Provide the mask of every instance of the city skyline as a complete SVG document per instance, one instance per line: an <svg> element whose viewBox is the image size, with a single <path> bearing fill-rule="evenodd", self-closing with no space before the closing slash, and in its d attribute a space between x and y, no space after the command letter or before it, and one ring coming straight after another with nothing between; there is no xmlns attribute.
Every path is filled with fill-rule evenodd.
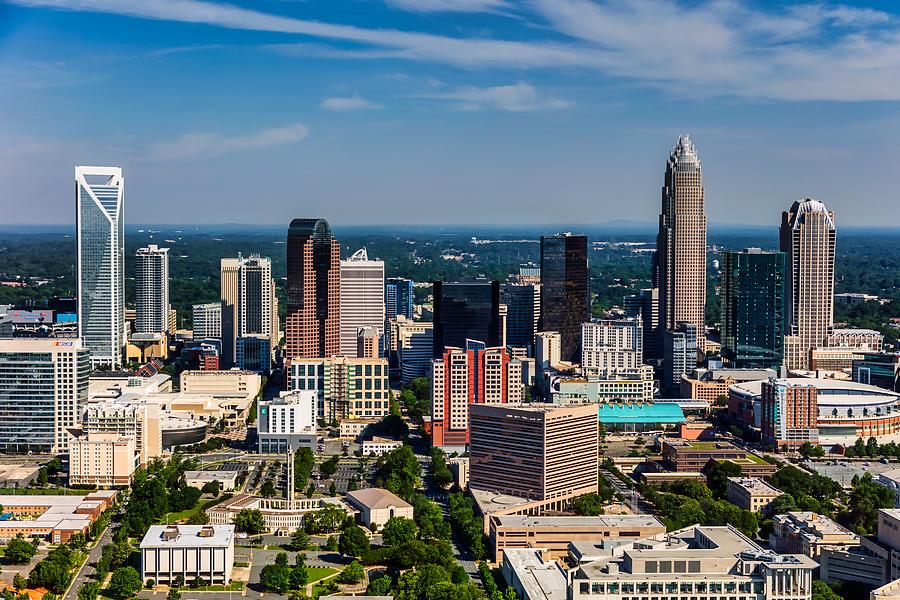
<svg viewBox="0 0 900 600"><path fill-rule="evenodd" d="M18 0L2 5L0 72L8 86L0 95L0 110L12 117L1 127L0 203L9 223L71 222L67 178L73 164L120 164L129 174L133 223L207 222L266 224L286 222L296 213L317 214L346 225L401 223L599 223L619 219L651 222L656 212L657 164L679 134L689 133L703 150L709 222L764 224L794 200L814 196L836 210L848 227L900 222L900 206L893 202L890 159L900 148L896 62L884 58L896 44L897 14L881 5L796 3L774 6L658 1L659 16L629 3L572 0L527 3L402 0L338 3L208 3ZM255 210L247 212L245 200L252 190ZM32 211L35 201L48 210Z"/></svg>

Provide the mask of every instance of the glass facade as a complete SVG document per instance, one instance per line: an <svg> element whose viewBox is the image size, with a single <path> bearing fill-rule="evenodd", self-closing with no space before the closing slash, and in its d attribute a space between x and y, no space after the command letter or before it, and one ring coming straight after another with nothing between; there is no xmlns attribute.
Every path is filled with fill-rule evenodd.
<svg viewBox="0 0 900 600"><path fill-rule="evenodd" d="M562 361L580 362L581 344L581 325L590 320L590 277L587 252L587 237L583 235L572 235L566 234L541 238L541 272L540 331L559 331L561 338L561 346L560 357Z"/></svg>
<svg viewBox="0 0 900 600"><path fill-rule="evenodd" d="M445 347L465 348L468 340L477 340L485 343L487 347L495 347L500 345L501 324L500 319L500 286L498 281L478 280L480 281L450 283L438 281L434 282L434 317L433 358L441 358Z"/></svg>
<svg viewBox="0 0 900 600"><path fill-rule="evenodd" d="M385 286L385 295L386 315L388 319L397 315L402 315L409 319L413 319L414 294L413 287L413 281L405 278L387 278Z"/></svg>

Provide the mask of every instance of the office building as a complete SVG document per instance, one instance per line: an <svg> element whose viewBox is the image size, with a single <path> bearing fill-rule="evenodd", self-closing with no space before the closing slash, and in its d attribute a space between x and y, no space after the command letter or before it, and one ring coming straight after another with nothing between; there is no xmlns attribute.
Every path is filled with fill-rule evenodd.
<svg viewBox="0 0 900 600"><path fill-rule="evenodd" d="M286 364L297 358L311 358L330 357L341 353L341 339L340 291L341 285L340 244L333 236L328 223L325 219L294 219L289 228L287 240L287 313L285 329L285 356Z"/></svg>
<svg viewBox="0 0 900 600"><path fill-rule="evenodd" d="M138 249L135 256L135 305L136 311L135 332L139 334L152 333L169 333L169 248L161 248L156 245L150 245L147 247Z"/></svg>
<svg viewBox="0 0 900 600"><path fill-rule="evenodd" d="M553 236L541 236L541 308L539 328L543 331L558 331L561 339L560 355L562 360L576 363L580 362L581 340L581 327L583 323L590 320L591 313L590 290L590 274L587 251L587 236L566 233Z"/></svg>
<svg viewBox="0 0 900 600"><path fill-rule="evenodd" d="M536 334L535 339L535 354L536 370L539 375L560 368L561 364L561 336L559 332L551 331L541 331Z"/></svg>
<svg viewBox="0 0 900 600"><path fill-rule="evenodd" d="M500 285L498 281L476 280L464 282L449 282L433 281L434 310L433 345L432 358L440 358L447 347L466 348L468 339L484 343L488 347L495 347L503 345L501 338L502 328L500 312Z"/></svg>
<svg viewBox="0 0 900 600"><path fill-rule="evenodd" d="M642 323L644 357L649 359L662 357L662 342L659 330L659 289L655 287L640 290L638 294L630 295L624 297L623 305L626 317L640 319Z"/></svg>
<svg viewBox="0 0 900 600"><path fill-rule="evenodd" d="M231 525L152 525L140 543L141 559L141 581L152 580L161 585L172 585L182 578L187 585L201 579L213 585L230 584L234 562L235 527Z"/></svg>
<svg viewBox="0 0 900 600"><path fill-rule="evenodd" d="M385 326L384 273L384 262L376 259L369 260L365 247L354 253L349 259L340 262L340 353L346 356L357 356L359 331L367 328L375 331L379 341L379 350L375 357L380 355L381 344L380 340Z"/></svg>
<svg viewBox="0 0 900 600"><path fill-rule="evenodd" d="M193 340L217 339L222 340L222 303L208 303L193 305L192 310L192 318Z"/></svg>
<svg viewBox="0 0 900 600"><path fill-rule="evenodd" d="M642 365L632 369L622 369L615 372L606 373L601 376L586 378L553 377L550 381L549 392L549 400L556 404L572 404L622 402L652 402L654 395L653 367Z"/></svg>
<svg viewBox="0 0 900 600"><path fill-rule="evenodd" d="M293 359L287 372L289 389L293 391L312 390L316 392L316 410L318 418L327 420L362 419L381 418L389 414L389 388L387 360L382 358L366 358L344 357L339 355L329 358L307 359Z"/></svg>
<svg viewBox="0 0 900 600"><path fill-rule="evenodd" d="M739 448L728 442L704 441L689 440L674 438L661 439L661 452L663 460L667 467L674 471L679 472L695 473L703 471L713 464L727 461L735 463L741 466L744 475L750 477L768 477L775 473L777 469L776 465L767 462L761 457Z"/></svg>
<svg viewBox="0 0 900 600"><path fill-rule="evenodd" d="M135 451L138 455L138 466L145 466L153 459L161 457L163 452L162 433L162 423L160 405L154 402L138 402L132 403L118 402L111 399L106 401L93 402L85 407L81 419L83 432L87 435L96 433L111 434L121 437L132 437L135 441Z"/></svg>
<svg viewBox="0 0 900 600"><path fill-rule="evenodd" d="M473 404L470 408L470 487L532 500L550 500L562 505L578 495L596 492L598 481L598 437L599 429L596 405L565 407L538 404L514 405Z"/></svg>
<svg viewBox="0 0 900 600"><path fill-rule="evenodd" d="M767 483L763 479L756 477L728 477L726 493L728 501L742 509L757 513L766 513L773 501L784 494L780 491Z"/></svg>
<svg viewBox="0 0 900 600"><path fill-rule="evenodd" d="M691 372L696 366L700 340L700 335L693 323L681 322L673 329L666 329L662 330L663 338L664 362L662 387L668 390L670 395L677 396L680 390L681 377Z"/></svg>
<svg viewBox="0 0 900 600"><path fill-rule="evenodd" d="M896 392L900 392L900 353L883 353L865 352L860 359L853 360L852 369L853 381L879 387Z"/></svg>
<svg viewBox="0 0 900 600"><path fill-rule="evenodd" d="M394 451L403 445L402 440L396 440L388 438L375 436L370 440L364 440L362 443L362 456L380 456Z"/></svg>
<svg viewBox="0 0 900 600"><path fill-rule="evenodd" d="M833 322L834 265L836 233L834 213L828 210L822 202L811 199L794 202L790 209L783 213L780 231L780 250L786 254L786 287L785 317L786 327L785 352L785 366L792 370L804 370L809 368L810 352L813 348L827 346L827 338Z"/></svg>
<svg viewBox="0 0 900 600"><path fill-rule="evenodd" d="M883 348L884 338L883 334L877 330L857 328L832 328L829 333L826 340L827 347L843 347L856 349L862 351L880 352Z"/></svg>
<svg viewBox="0 0 900 600"><path fill-rule="evenodd" d="M680 398L685 399L703 400L711 404L728 399L730 386L740 383L763 380L777 377L775 369L755 369L747 368L739 369L697 368L689 375L683 375L680 384Z"/></svg>
<svg viewBox="0 0 900 600"><path fill-rule="evenodd" d="M699 156L689 136L685 135L679 138L667 161L664 181L656 251L659 295L659 327L664 330L676 331L682 322L691 325L696 333L698 350L705 350L705 312L707 281L706 262L707 222L705 211L703 176ZM687 367L691 369L697 365L695 361Z"/></svg>
<svg viewBox="0 0 900 600"><path fill-rule="evenodd" d="M221 492L234 492L238 487L238 481L242 474L242 471L236 470L228 470L221 469L217 470L189 470L184 472L185 485L202 490L207 484L214 482L219 483Z"/></svg>
<svg viewBox="0 0 900 600"><path fill-rule="evenodd" d="M271 259L255 256L245 258L240 255L237 259L227 258L221 260L222 362L227 367L238 366L238 348L240 338L247 338L251 340L243 342L243 364L252 364L255 371L267 374L271 359L258 354L265 351L271 354L272 348L278 343L277 316L273 318L277 310L274 281L271 274Z"/></svg>
<svg viewBox="0 0 900 600"><path fill-rule="evenodd" d="M534 341L540 316L540 300L541 288L540 284L502 284L500 289L501 295L501 303L507 306L506 329L506 346L526 348L529 356L533 356Z"/></svg>
<svg viewBox="0 0 900 600"><path fill-rule="evenodd" d="M121 168L77 166L75 170L76 198L77 273L78 335L90 353L90 360L93 367L104 365L114 369L122 366L126 332L124 320L124 181Z"/></svg>
<svg viewBox="0 0 900 600"><path fill-rule="evenodd" d="M4 495L3 501L4 512L9 516L0 522L0 539L8 541L20 535L30 538L46 539L51 544L59 544L68 542L72 535L78 533L87 536L93 523L108 509L112 507L116 497L116 490L90 492L85 495L45 495L39 494L17 495Z"/></svg>
<svg viewBox="0 0 900 600"><path fill-rule="evenodd" d="M464 449L469 442L469 409L472 404L489 404L516 403L522 401L521 362L511 358L506 348L467 349L455 348L446 348L442 357L432 361L431 385L431 427L432 445L439 447Z"/></svg>
<svg viewBox="0 0 900 600"><path fill-rule="evenodd" d="M821 549L818 559L820 566L820 578L825 582L831 584L842 582L858 582L869 588L880 588L871 592L870 599L895 598L897 592L882 594L885 589L895 588L900 581L900 513L895 509L879 509L877 515L877 535L859 536L859 545L851 546L825 547Z"/></svg>
<svg viewBox="0 0 900 600"><path fill-rule="evenodd" d="M66 451L71 436L68 430L78 424L81 408L88 400L88 380L91 370L89 350L78 340L27 339L0 341L0 449L5 453L62 453Z"/></svg>
<svg viewBox="0 0 900 600"><path fill-rule="evenodd" d="M401 315L410 320L413 320L414 292L414 281L400 277L386 278L385 285L385 294L386 318L390 319L396 316Z"/></svg>
<svg viewBox="0 0 900 600"><path fill-rule="evenodd" d="M413 506L386 489L372 487L364 489L349 491L346 496L349 504L359 512L359 522L366 526L373 523L381 530L390 518L401 517L413 520Z"/></svg>
<svg viewBox="0 0 900 600"><path fill-rule="evenodd" d="M859 536L851 532L828 517L811 512L802 512L798 511L773 516L773 530L769 537L769 545L775 551L781 553L800 554L817 560L824 548L838 549L851 547L859 544Z"/></svg>
<svg viewBox="0 0 900 600"><path fill-rule="evenodd" d="M88 485L104 488L130 485L133 473L139 462L139 455L136 450L136 437L110 432L90 432L74 436L69 445L69 485Z"/></svg>
<svg viewBox="0 0 900 600"><path fill-rule="evenodd" d="M302 390L304 391L282 392L280 397L269 400L259 400L257 406L258 450L260 454L278 454L293 453L301 447L307 447L314 450L316 445L317 395L315 390Z"/></svg>
<svg viewBox="0 0 900 600"><path fill-rule="evenodd" d="M427 377L430 373L433 348L433 323L409 320L402 315L398 315L388 320L389 332L388 355L392 377L399 377L402 384L406 384L413 379L419 377Z"/></svg>
<svg viewBox="0 0 900 600"><path fill-rule="evenodd" d="M757 248L748 248L741 252L725 252L722 273L721 343L723 360L730 366L736 368L778 368L782 365L785 329L784 300L785 254L781 252L764 252Z"/></svg>
<svg viewBox="0 0 900 600"><path fill-rule="evenodd" d="M377 358L381 355L380 348L382 339L377 330L371 327L365 327L359 329L356 342L356 356L359 358Z"/></svg>
<svg viewBox="0 0 900 600"><path fill-rule="evenodd" d="M234 366L238 369L258 373L261 375L267 375L271 372L272 354L271 340L268 336L262 335L248 335L237 338L235 348L235 361Z"/></svg>
<svg viewBox="0 0 900 600"><path fill-rule="evenodd" d="M695 526L619 545L600 544L586 556L569 577L570 583L567 597L571 600L652 598L742 599L767 600L810 600L812 593L813 573L817 566L815 561L801 554L780 555L762 548L732 526Z"/></svg>
<svg viewBox="0 0 900 600"><path fill-rule="evenodd" d="M763 443L780 448L785 446L793 448L808 442L814 444L818 444L818 426L817 387L811 383L799 382L789 382L785 380L770 380L762 382L761 417L761 430Z"/></svg>
<svg viewBox="0 0 900 600"><path fill-rule="evenodd" d="M501 572L509 587L515 591L516 597L522 600L564 600L567 596L567 576L563 566L559 561L551 559L548 551L544 548L530 547L525 549L511 548L504 552L500 567Z"/></svg>
<svg viewBox="0 0 900 600"><path fill-rule="evenodd" d="M643 363L643 330L641 320L633 318L619 320L605 320L583 323L582 328L582 373L589 378L613 375L621 371L638 369Z"/></svg>

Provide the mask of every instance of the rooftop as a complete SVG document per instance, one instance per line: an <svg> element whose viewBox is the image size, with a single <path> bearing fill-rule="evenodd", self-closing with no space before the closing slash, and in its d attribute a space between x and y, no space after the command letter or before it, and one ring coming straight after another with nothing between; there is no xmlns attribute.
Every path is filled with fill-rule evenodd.
<svg viewBox="0 0 900 600"><path fill-rule="evenodd" d="M575 516L542 516L508 515L494 517L500 525L514 527L598 527L612 528L625 527L659 527L663 529L664 525L653 515L636 514L632 515Z"/></svg>
<svg viewBox="0 0 900 600"><path fill-rule="evenodd" d="M364 506L369 509L381 509L395 507L404 508L412 506L391 492L381 488L366 488L364 489L351 491L347 493L347 497L357 504Z"/></svg>
<svg viewBox="0 0 900 600"><path fill-rule="evenodd" d="M765 482L763 479L755 477L750 478L742 477L729 477L728 481L737 485L744 489L751 494L760 495L782 495L781 491Z"/></svg>
<svg viewBox="0 0 900 600"><path fill-rule="evenodd" d="M644 423L648 424L663 423L671 424L682 423L686 421L682 408L676 403L619 403L615 404L599 404L599 420L605 424L632 423Z"/></svg>
<svg viewBox="0 0 900 600"><path fill-rule="evenodd" d="M817 537L823 537L827 535L843 535L857 537L854 533L829 518L810 511L795 511L782 515L778 515L773 518L789 522L793 528L804 531L808 534Z"/></svg>
<svg viewBox="0 0 900 600"><path fill-rule="evenodd" d="M528 598L548 600L565 600L567 596L567 578L559 564L553 561L545 561L542 556L542 549L504 549L503 560L516 574Z"/></svg>
<svg viewBox="0 0 900 600"><path fill-rule="evenodd" d="M140 544L140 548L177 547L195 547L199 546L210 547L228 546L234 542L235 529L233 525L155 525L150 527Z"/></svg>

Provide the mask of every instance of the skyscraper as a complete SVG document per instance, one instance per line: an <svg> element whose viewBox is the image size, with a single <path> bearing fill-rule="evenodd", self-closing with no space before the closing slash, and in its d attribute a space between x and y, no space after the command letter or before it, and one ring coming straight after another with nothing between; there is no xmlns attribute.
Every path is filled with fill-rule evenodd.
<svg viewBox="0 0 900 600"><path fill-rule="evenodd" d="M702 351L705 347L705 309L707 280L706 273L707 224L704 205L704 191L701 164L695 148L688 135L679 138L667 161L664 184L662 188L662 207L659 219L656 262L658 273L659 303L659 328L675 330L679 321L693 324L697 333L698 348Z"/></svg>
<svg viewBox="0 0 900 600"><path fill-rule="evenodd" d="M810 352L813 348L826 346L828 334L833 324L834 265L836 233L834 213L828 210L822 202L811 199L794 202L790 209L783 213L780 234L781 251L786 254L786 280L787 300L785 304L787 335L785 342L785 366L789 369L809 369Z"/></svg>
<svg viewBox="0 0 900 600"><path fill-rule="evenodd" d="M395 277L386 279L385 289L386 318L389 319L397 315L402 315L409 319L413 319L414 301L414 281L400 277Z"/></svg>
<svg viewBox="0 0 900 600"><path fill-rule="evenodd" d="M135 327L136 333L157 333L168 332L169 328L168 312L169 308L169 261L168 248L160 248L155 244L147 247L138 249L135 258L135 298L136 316Z"/></svg>
<svg viewBox="0 0 900 600"><path fill-rule="evenodd" d="M124 178L120 167L103 167L77 166L75 170L76 199L78 335L90 352L92 366L107 365L116 369L122 365L125 342L124 302Z"/></svg>
<svg viewBox="0 0 900 600"><path fill-rule="evenodd" d="M209 303L207 304L197 304L192 306L192 320L193 340L216 339L221 339L222 335L222 303Z"/></svg>
<svg viewBox="0 0 900 600"><path fill-rule="evenodd" d="M590 298L590 275L587 252L587 236L566 233L548 237L541 236L541 309L539 329L543 331L558 331L561 338L561 360L571 362L579 362L581 347L581 325L590 320L591 311Z"/></svg>
<svg viewBox="0 0 900 600"><path fill-rule="evenodd" d="M239 285L238 281L240 267L244 259L239 258L223 258L220 262L220 287L221 309L221 335L222 343L221 364L222 368L230 368L234 365L236 353L237 325L237 311Z"/></svg>
<svg viewBox="0 0 900 600"><path fill-rule="evenodd" d="M785 255L780 252L764 252L757 248L748 248L741 252L728 252L724 254L721 324L722 357L730 366L736 368L780 368L783 360L784 328L784 299Z"/></svg>
<svg viewBox="0 0 900 600"><path fill-rule="evenodd" d="M659 288L644 288L637 294L624 297L624 309L626 317L640 318L642 322L643 342L643 352L644 358L660 358L662 354L661 347L662 341L658 327L659 311Z"/></svg>
<svg viewBox="0 0 900 600"><path fill-rule="evenodd" d="M433 344L433 358L442 357L445 347L465 348L468 340L476 340L483 343L488 347L501 346L500 289L499 281L475 280L463 282L451 282L433 281L434 313Z"/></svg>
<svg viewBox="0 0 900 600"><path fill-rule="evenodd" d="M582 327L582 370L588 377L609 377L617 373L636 369L642 365L643 355L643 342L642 323L640 319L630 318L621 320L606 320L584 323Z"/></svg>
<svg viewBox="0 0 900 600"><path fill-rule="evenodd" d="M697 365L698 339L697 327L692 323L678 322L675 329L663 329L664 358L662 387L666 389L671 397L676 397L680 392L681 377L691 372Z"/></svg>
<svg viewBox="0 0 900 600"><path fill-rule="evenodd" d="M357 356L357 342L360 330L366 328L374 330L379 340L378 344L379 352L382 345L380 341L385 325L384 262L376 259L369 260L365 247L354 253L349 259L340 262L340 307L341 353L346 356Z"/></svg>
<svg viewBox="0 0 900 600"><path fill-rule="evenodd" d="M340 244L333 236L328 223L325 219L294 219L289 228L287 243L287 313L285 331L285 359L329 357L339 354L341 349L340 326Z"/></svg>
<svg viewBox="0 0 900 600"><path fill-rule="evenodd" d="M501 295L501 303L507 305L506 332L506 342L508 346L527 348L529 355L533 357L534 340L540 316L540 298L541 288L540 284L503 284L500 291Z"/></svg>
<svg viewBox="0 0 900 600"><path fill-rule="evenodd" d="M257 256L245 257L221 259L222 329L223 365L227 368L239 364L238 354L243 358L260 356L266 352L271 352L276 334L273 330L273 326L276 322L273 318L273 313L277 308L271 271L271 259ZM258 361L254 358L254 364L267 365L263 357ZM264 341L239 342L245 338L254 338ZM237 352L239 343L242 347L241 352Z"/></svg>

